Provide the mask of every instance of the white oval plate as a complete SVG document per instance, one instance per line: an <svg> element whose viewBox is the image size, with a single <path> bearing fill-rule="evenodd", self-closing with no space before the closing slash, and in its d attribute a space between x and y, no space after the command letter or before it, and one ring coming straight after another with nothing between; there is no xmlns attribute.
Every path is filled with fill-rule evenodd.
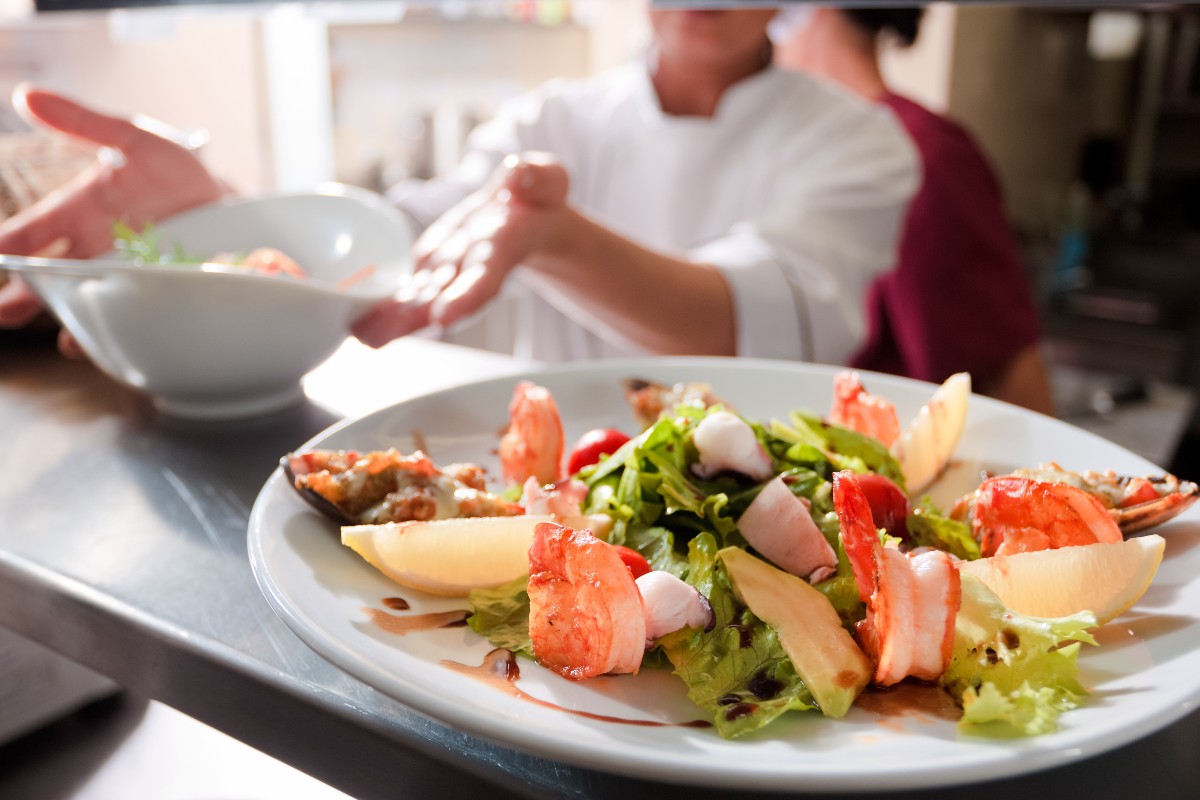
<svg viewBox="0 0 1200 800"><path fill-rule="evenodd" d="M277 471L266 483L249 517L249 548L254 573L267 598L288 625L318 653L366 683L451 726L509 746L576 765L654 780L711 786L805 791L922 788L1012 776L1058 765L1122 745L1173 722L1195 707L1200 691L1200 509L1193 509L1158 531L1167 539L1166 557L1152 587L1133 609L1098 632L1101 648L1087 648L1080 659L1084 681L1093 691L1087 707L1062 715L1060 732L1030 739L992 740L959 736L951 722L915 710L883 716L857 707L843 720L827 720L815 713L792 713L753 737L727 742L710 729L643 727L594 720L525 702L442 666L443 659L478 666L491 646L466 628L425 631L400 637L384 633L369 622L364 608L383 609L382 599L401 595L419 612L465 607L463 600L431 598L393 584L339 543L337 526L310 511ZM716 359L660 359L596 362L553 369L531 375L556 395L569 441L595 426L634 428L619 385L622 377L635 376L666 382L704 380L745 415L765 420L800 407L824 413L830 402L833 368L780 362ZM436 462L475 461L498 473L494 451L516 378L500 378L422 396L328 430L300 448L413 448L412 431L422 433ZM1001 470L1055 459L1068 469L1110 469L1133 474L1155 473L1155 466L1113 444L1054 419L974 396L958 454ZM626 719L681 722L705 718L686 698L683 684L666 670L569 683L522 659L520 689L558 705ZM903 422L912 417L932 391L931 385L880 375L867 375L867 387L894 400Z"/></svg>

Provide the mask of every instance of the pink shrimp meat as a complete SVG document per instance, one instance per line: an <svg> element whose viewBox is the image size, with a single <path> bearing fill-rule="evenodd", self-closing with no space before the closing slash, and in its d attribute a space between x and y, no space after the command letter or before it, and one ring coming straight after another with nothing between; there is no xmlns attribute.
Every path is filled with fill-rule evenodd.
<svg viewBox="0 0 1200 800"><path fill-rule="evenodd" d="M508 429L500 441L499 452L504 480L510 485L524 484L529 477L535 477L541 485L554 483L562 477L565 440L560 415L553 397L547 388L522 380L516 385L509 408L510 420Z"/></svg>
<svg viewBox="0 0 1200 800"><path fill-rule="evenodd" d="M843 544L867 609L866 617L856 625L856 638L876 666L873 681L878 686L892 685L910 676L923 680L934 680L944 672L950 662L955 630L955 620L961 601L960 577L951 556L941 551L928 551L916 556L908 556L893 548L884 548L880 542L868 501L852 471L841 471L834 475L834 506L840 522Z"/></svg>
<svg viewBox="0 0 1200 800"><path fill-rule="evenodd" d="M1100 501L1082 489L1062 483L1052 483L1019 476L1008 475L990 478L981 484L975 499L971 523L975 537L980 542L982 555L988 556L1102 542L1120 542L1123 538L1119 527Z"/></svg>
<svg viewBox="0 0 1200 800"><path fill-rule="evenodd" d="M864 387L857 372L843 371L834 378L834 398L828 419L830 423L851 429L861 434L875 438L889 448L900 437L901 431L898 415L892 403L884 398L870 394Z"/></svg>
<svg viewBox="0 0 1200 800"><path fill-rule="evenodd" d="M646 644L646 628L642 598L631 572L625 565L615 547L594 537L587 531L579 531L553 523L538 523L530 550L530 577L527 590L530 598L529 629L534 655L540 664L568 679L580 680L608 673L637 673L640 667Z"/></svg>

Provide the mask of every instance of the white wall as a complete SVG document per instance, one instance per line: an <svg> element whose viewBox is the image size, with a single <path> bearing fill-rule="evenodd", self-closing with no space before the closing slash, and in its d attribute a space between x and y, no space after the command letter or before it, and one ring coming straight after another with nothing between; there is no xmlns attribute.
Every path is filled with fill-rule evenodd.
<svg viewBox="0 0 1200 800"><path fill-rule="evenodd" d="M339 179L357 183L386 185L405 177L424 177L455 164L462 139L473 124L489 117L499 103L555 77L579 77L591 71L589 28L571 24L548 27L497 20L470 20L449 24L436 20L411 18L394 25L339 25L330 27L330 56L334 82L334 123Z"/></svg>
<svg viewBox="0 0 1200 800"><path fill-rule="evenodd" d="M28 24L0 25L0 52L8 65L6 77L21 77L85 100L100 109L115 114L145 113L180 128L201 127L209 129L212 137L204 156L229 182L246 191L257 191L269 184L269 169L263 153L266 131L262 107L263 88L258 23L254 18L238 14L141 12L128 14L66 14L41 17Z"/></svg>

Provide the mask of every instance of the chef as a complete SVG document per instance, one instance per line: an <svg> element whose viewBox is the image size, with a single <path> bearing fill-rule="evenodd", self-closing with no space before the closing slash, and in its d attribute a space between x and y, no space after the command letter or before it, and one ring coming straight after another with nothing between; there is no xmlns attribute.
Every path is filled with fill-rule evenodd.
<svg viewBox="0 0 1200 800"><path fill-rule="evenodd" d="M903 210L917 183L916 155L900 128L887 112L805 76L774 69L767 29L774 10L650 10L653 40L643 60L588 79L554 82L510 103L471 136L466 157L456 172L430 183L397 186L390 195L422 232L416 247L416 273L393 299L376 308L355 326L355 334L373 346L431 326L446 328L485 310L506 284L519 296L515 345L520 355L550 361L649 353L735 355L845 363L865 336L864 295L872 279L891 264ZM17 99L41 123L116 151L120 157L101 163L48 203L41 204L0 226L0 252L29 253L55 247L62 256L89 257L109 249L108 225L117 217L139 226L219 197L227 190L188 152L124 120L102 116L51 93L28 89ZM21 324L35 309L26 290L15 282L0 291L0 323Z"/></svg>

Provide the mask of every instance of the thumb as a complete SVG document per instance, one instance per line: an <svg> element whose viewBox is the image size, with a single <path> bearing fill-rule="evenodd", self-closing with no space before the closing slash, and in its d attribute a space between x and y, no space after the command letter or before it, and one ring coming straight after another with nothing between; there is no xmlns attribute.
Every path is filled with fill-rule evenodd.
<svg viewBox="0 0 1200 800"><path fill-rule="evenodd" d="M547 207L565 205L569 187L569 175L561 164L548 158L541 158L531 155L524 155L513 159L506 165L508 169L504 183L515 202L535 206Z"/></svg>
<svg viewBox="0 0 1200 800"><path fill-rule="evenodd" d="M43 126L71 137L96 145L120 150L126 148L140 132L130 120L102 114L74 102L59 94L23 83L14 90L12 101L15 109L30 123Z"/></svg>

